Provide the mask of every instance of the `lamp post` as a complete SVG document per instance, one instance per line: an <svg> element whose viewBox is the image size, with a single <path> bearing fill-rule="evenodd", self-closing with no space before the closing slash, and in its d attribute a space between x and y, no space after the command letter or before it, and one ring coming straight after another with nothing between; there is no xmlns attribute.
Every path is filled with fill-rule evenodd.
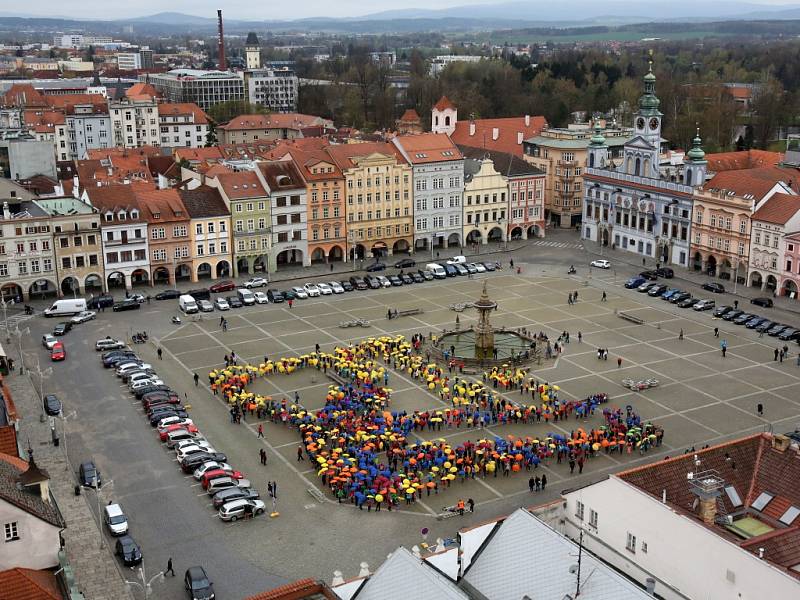
<svg viewBox="0 0 800 600"><path fill-rule="evenodd" d="M18 324L15 324L15 329L13 332L14 336L17 337L18 351L20 362L20 375L23 375L25 370L24 363L24 356L22 351L21 340L23 336L29 335L30 331L28 327L20 331Z"/></svg>
<svg viewBox="0 0 800 600"><path fill-rule="evenodd" d="M7 304L4 298L0 299L0 304L2 305L3 313L4 326L6 334L6 341L9 342L10 340L10 334L8 326L7 313Z"/></svg>
<svg viewBox="0 0 800 600"><path fill-rule="evenodd" d="M102 525L101 499L100 494L106 490L113 487L114 481L110 480L100 487L96 486L89 487L95 494L98 519L98 529L100 536L100 549L104 548L104 537Z"/></svg>
<svg viewBox="0 0 800 600"><path fill-rule="evenodd" d="M44 411L44 380L50 376L53 371L52 366L42 370L38 356L36 358L35 368L29 370L28 374L30 379L30 372L32 371L37 375L39 382L40 417L40 421L44 422L45 418ZM33 381L31 381L32 385L35 385Z"/></svg>
<svg viewBox="0 0 800 600"><path fill-rule="evenodd" d="M157 580L161 583L164 581L165 573L161 571L151 578L147 580L143 564L138 568L138 574L141 580L141 582L125 580L126 587L134 586L142 591L145 599L149 598L152 591L152 583Z"/></svg>
<svg viewBox="0 0 800 600"><path fill-rule="evenodd" d="M67 439L68 441L67 423L68 419L74 418L77 414L76 411L73 411L67 415L64 414L62 404L62 412L60 416L62 423L62 427L64 442L65 466L65 471L70 469L70 464L68 456Z"/></svg>

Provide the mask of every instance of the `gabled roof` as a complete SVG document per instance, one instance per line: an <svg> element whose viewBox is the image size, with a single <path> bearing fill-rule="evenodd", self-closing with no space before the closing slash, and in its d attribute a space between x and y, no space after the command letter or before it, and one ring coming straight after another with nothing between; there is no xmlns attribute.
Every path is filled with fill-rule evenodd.
<svg viewBox="0 0 800 600"><path fill-rule="evenodd" d="M391 156L404 163L406 162L397 148L392 144L384 142L365 142L367 143L344 144L332 146L328 147L328 153L332 158L340 169L344 170L356 167L355 159L375 154L381 154Z"/></svg>
<svg viewBox="0 0 800 600"><path fill-rule="evenodd" d="M279 193L283 190L295 190L299 188L305 188L305 182L300 172L293 161L272 161L258 163L258 167L266 182L271 194Z"/></svg>
<svg viewBox="0 0 800 600"><path fill-rule="evenodd" d="M520 599L524 597L560 600L568 595L575 595L576 577L569 568L576 563L579 548L576 543L554 530L525 509L521 507L500 523L492 534L486 539L462 577L462 586L468 590L476 590L482 598L501 599ZM651 598L644 590L584 550L581 559L581 568L587 576L582 580L581 596L595 600L643 600Z"/></svg>
<svg viewBox="0 0 800 600"><path fill-rule="evenodd" d="M14 106L17 107L28 107L30 108L39 107L43 108L49 106L44 96L30 84L13 84L3 96L2 105L8 107Z"/></svg>
<svg viewBox="0 0 800 600"><path fill-rule="evenodd" d="M59 528L65 527L65 523L53 500L46 501L38 494L38 488L34 490L18 486L19 479L29 468L29 464L20 458L6 454L0 454L0 499L5 501L34 516Z"/></svg>
<svg viewBox="0 0 800 600"><path fill-rule="evenodd" d="M150 225L157 225L161 223L169 223L189 220L189 214L180 197L177 190L171 188L165 189L148 189L143 186L133 186L134 194L144 217Z"/></svg>
<svg viewBox="0 0 800 600"><path fill-rule="evenodd" d="M434 109L438 111L442 111L447 109L456 110L455 106L446 96L442 96L437 102L434 106Z"/></svg>
<svg viewBox="0 0 800 600"><path fill-rule="evenodd" d="M265 592L248 597L246 600L339 600L338 596L323 582L319 582L309 578L289 583Z"/></svg>
<svg viewBox="0 0 800 600"><path fill-rule="evenodd" d="M540 116L500 118L495 119L459 120L451 137L457 145L483 148L493 150L510 153L519 156L523 155L522 143L518 141L520 137L524 140L538 135L547 124L545 117ZM493 139L495 128L498 134L497 139ZM471 127L474 123L474 133L471 134Z"/></svg>
<svg viewBox="0 0 800 600"><path fill-rule="evenodd" d="M752 215L751 220L783 225L787 223L792 217L800 211L800 196L792 195L781 193L775 193Z"/></svg>
<svg viewBox="0 0 800 600"><path fill-rule="evenodd" d="M244 171L234 172L229 170L225 173L218 174L216 178L229 200L234 200L260 197L265 198L268 194L261 184L257 174L253 171Z"/></svg>
<svg viewBox="0 0 800 600"><path fill-rule="evenodd" d="M0 597L12 600L63 600L56 578L50 571L21 568L15 568L0 572Z"/></svg>
<svg viewBox="0 0 800 600"><path fill-rule="evenodd" d="M205 185L201 185L194 189L180 189L178 190L182 200L191 218L230 217L230 212L218 190Z"/></svg>
<svg viewBox="0 0 800 600"><path fill-rule="evenodd" d="M218 160L223 158L223 154L219 147L215 146L210 147L194 148L176 148L174 151L174 156L177 162L184 159L190 162L203 162L210 159Z"/></svg>
<svg viewBox="0 0 800 600"><path fill-rule="evenodd" d="M407 109L400 118L399 121L403 122L412 123L421 121L419 114L413 109Z"/></svg>
<svg viewBox="0 0 800 600"><path fill-rule="evenodd" d="M407 161L414 165L460 160L463 158L460 150L446 134L427 133L412 135L402 135L394 138L393 142L401 151Z"/></svg>
<svg viewBox="0 0 800 600"><path fill-rule="evenodd" d="M775 166L784 160L784 154L779 152L773 152L753 149L742 151L706 154L707 166L708 171L717 173L724 171L746 169L769 166Z"/></svg>
<svg viewBox="0 0 800 600"><path fill-rule="evenodd" d="M125 96L132 98L157 98L161 96L160 92L151 84L142 82L140 82L133 85L125 91Z"/></svg>
<svg viewBox="0 0 800 600"><path fill-rule="evenodd" d="M758 167L754 168L725 171L718 173L703 185L704 189L711 190L726 190L734 192L738 196L752 198L759 202L776 184L781 183L793 189L796 193L800 192L800 172L796 169L780 167Z"/></svg>
<svg viewBox="0 0 800 600"><path fill-rule="evenodd" d="M77 105L92 105L101 108L107 113L107 101L105 97L99 94L62 94L58 95L48 95L44 97L47 104L52 107L57 109L66 110Z"/></svg>
<svg viewBox="0 0 800 600"><path fill-rule="evenodd" d="M283 155L291 158L299 169L303 178L307 181L322 181L334 179L342 179L343 177L341 170L327 151L327 148L316 148L308 147L307 149L297 146L291 145L289 146L280 146L276 149L276 153L279 148L283 148L285 151ZM331 166L326 168L326 172L318 172L321 170L315 168L322 163Z"/></svg>
<svg viewBox="0 0 800 600"><path fill-rule="evenodd" d="M416 600L469 600L469 596L461 590L450 580L420 558L416 557L403 547L398 547L361 586L357 592L352 596L352 600L384 600L401 597Z"/></svg>
<svg viewBox="0 0 800 600"><path fill-rule="evenodd" d="M102 215L109 212L113 213L113 223L146 223L134 191L134 185L148 185L146 184L113 184L99 186L87 186L84 191L88 196L92 205L98 209ZM139 219L132 219L130 213L134 210L139 211ZM123 210L126 214L125 221L118 221L118 215Z"/></svg>
<svg viewBox="0 0 800 600"><path fill-rule="evenodd" d="M18 457L19 452L18 451L16 431L13 425L0 426L0 453L16 457Z"/></svg>
<svg viewBox="0 0 800 600"><path fill-rule="evenodd" d="M268 129L288 129L297 130L308 127L323 125L330 125L330 121L314 115L309 115L298 113L276 113L264 115L260 114L242 115L236 117L232 119L226 124L218 128L224 131L233 131L257 129L261 130Z"/></svg>
<svg viewBox="0 0 800 600"><path fill-rule="evenodd" d="M488 157L493 161L495 170L508 178L545 176L545 172L513 154L487 150L465 146L459 146L465 157L478 160Z"/></svg>
<svg viewBox="0 0 800 600"><path fill-rule="evenodd" d="M209 120L205 112L195 103L161 103L158 107L159 117L170 117L193 116L192 124L207 124Z"/></svg>

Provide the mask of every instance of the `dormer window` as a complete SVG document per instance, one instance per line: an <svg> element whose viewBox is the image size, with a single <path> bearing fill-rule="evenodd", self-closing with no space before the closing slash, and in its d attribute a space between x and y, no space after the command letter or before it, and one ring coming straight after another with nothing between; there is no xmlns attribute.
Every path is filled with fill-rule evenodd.
<svg viewBox="0 0 800 600"><path fill-rule="evenodd" d="M160 212L154 212L153 214L153 218L156 219L160 219L161 217L161 216Z"/></svg>
<svg viewBox="0 0 800 600"><path fill-rule="evenodd" d="M118 220L122 221L126 220L127 215L126 214L124 211L120 211L118 214Z"/></svg>
<svg viewBox="0 0 800 600"><path fill-rule="evenodd" d="M109 212L105 213L105 219L107 222L111 222L113 219L113 213Z"/></svg>
<svg viewBox="0 0 800 600"><path fill-rule="evenodd" d="M138 219L139 217L138 211L134 210L132 211L131 212L131 218L134 219Z"/></svg>

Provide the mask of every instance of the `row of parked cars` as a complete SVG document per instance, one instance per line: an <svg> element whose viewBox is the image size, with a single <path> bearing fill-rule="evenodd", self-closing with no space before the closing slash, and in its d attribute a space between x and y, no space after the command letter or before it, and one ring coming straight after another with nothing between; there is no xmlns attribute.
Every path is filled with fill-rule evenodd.
<svg viewBox="0 0 800 600"><path fill-rule="evenodd" d="M756 314L738 309L731 306L720 306L714 311L713 316L733 323L737 325L743 325L750 329L754 329L760 333L765 333L771 337L775 337L785 341L797 341L800 345L800 329L774 321L766 317L763 317Z"/></svg>
<svg viewBox="0 0 800 600"><path fill-rule="evenodd" d="M127 384L132 394L140 400L150 425L155 428L161 441L169 450L173 451L184 472L193 475L212 499L212 503L222 521L233 521L265 512L265 505L259 498L259 494L241 472L228 464L226 455L217 451L198 429L190 418L179 395L160 380L152 366L139 358L135 352L117 340L106 338L96 342L96 349L112 346L122 346L101 354L104 367L114 368L117 376Z"/></svg>

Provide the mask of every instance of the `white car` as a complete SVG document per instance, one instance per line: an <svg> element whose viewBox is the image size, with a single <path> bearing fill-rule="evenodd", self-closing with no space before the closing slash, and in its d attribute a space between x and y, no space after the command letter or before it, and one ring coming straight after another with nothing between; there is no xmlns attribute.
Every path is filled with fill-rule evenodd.
<svg viewBox="0 0 800 600"><path fill-rule="evenodd" d="M150 370L153 368L150 364L137 361L131 361L122 364L117 367L116 372L119 377L121 377L126 373L137 371Z"/></svg>
<svg viewBox="0 0 800 600"><path fill-rule="evenodd" d="M317 284L312 283L308 283L303 286L309 297L317 297L321 295L321 291Z"/></svg>
<svg viewBox="0 0 800 600"><path fill-rule="evenodd" d="M199 481L207 471L214 469L221 469L233 471L232 467L228 463L213 461L208 461L199 466L193 473L194 478Z"/></svg>
<svg viewBox="0 0 800 600"><path fill-rule="evenodd" d="M221 297L219 297L214 300L214 305L217 310L224 311L230 310L230 306L227 301L227 300Z"/></svg>
<svg viewBox="0 0 800 600"><path fill-rule="evenodd" d="M95 344L95 349L99 351L106 350L111 350L125 348L126 344L122 341L113 339L109 337L99 340L97 340Z"/></svg>
<svg viewBox="0 0 800 600"><path fill-rule="evenodd" d="M335 281L332 281L327 284L332 290L333 294L341 294L345 292L344 288L342 286L339 282Z"/></svg>
<svg viewBox="0 0 800 600"><path fill-rule="evenodd" d="M54 336L50 334L46 334L42 336L42 343L49 351L53 348L55 344L60 341Z"/></svg>
<svg viewBox="0 0 800 600"><path fill-rule="evenodd" d="M214 312L214 305L208 300L200 300L196 303L201 312Z"/></svg>
<svg viewBox="0 0 800 600"><path fill-rule="evenodd" d="M142 294L138 293L134 293L129 296L128 299L132 299L136 300L139 304L143 304L147 301L146 297Z"/></svg>
<svg viewBox="0 0 800 600"><path fill-rule="evenodd" d="M261 304L266 304L270 301L269 300L267 296L266 293L259 291L253 293L256 303Z"/></svg>
<svg viewBox="0 0 800 600"><path fill-rule="evenodd" d="M471 266L475 268L478 273L482 273L486 272L486 267L481 263L470 263Z"/></svg>
<svg viewBox="0 0 800 600"><path fill-rule="evenodd" d="M382 275L378 275L377 278L381 285L385 288L391 287L391 281L386 277Z"/></svg>
<svg viewBox="0 0 800 600"><path fill-rule="evenodd" d="M593 267L604 269L609 269L611 266L609 261L604 259L599 259L591 262L590 265Z"/></svg>
<svg viewBox="0 0 800 600"><path fill-rule="evenodd" d="M189 455L194 454L201 452L208 452L213 453L217 451L212 447L207 443L207 442L201 445L199 444L191 444L183 447L175 453L178 461L181 461Z"/></svg>
<svg viewBox="0 0 800 600"><path fill-rule="evenodd" d="M174 444L172 449L177 452L191 445L203 446L210 447L210 443L203 437L197 434L197 436L190 439L181 440Z"/></svg>
<svg viewBox="0 0 800 600"><path fill-rule="evenodd" d="M83 311L71 318L71 322L77 324L83 323L90 320L95 319L97 314L95 311Z"/></svg>
<svg viewBox="0 0 800 600"><path fill-rule="evenodd" d="M244 286L248 289L259 287L263 287L267 286L268 281L267 283L266 279L259 277L254 277L245 282Z"/></svg>
<svg viewBox="0 0 800 600"><path fill-rule="evenodd" d="M332 289L328 284L324 283L318 283L317 286L322 295L330 295L334 294Z"/></svg>
<svg viewBox="0 0 800 600"><path fill-rule="evenodd" d="M306 299L310 296L309 295L304 287L301 287L297 286L292 288L292 291L298 299Z"/></svg>
<svg viewBox="0 0 800 600"><path fill-rule="evenodd" d="M157 429L160 430L169 426L174 425L188 426L193 424L192 419L184 418L177 416L170 416L160 420L157 424Z"/></svg>
<svg viewBox="0 0 800 600"><path fill-rule="evenodd" d="M159 379L148 379L139 381L130 386L130 391L134 392L140 389L151 386L157 386L164 385L164 381Z"/></svg>

